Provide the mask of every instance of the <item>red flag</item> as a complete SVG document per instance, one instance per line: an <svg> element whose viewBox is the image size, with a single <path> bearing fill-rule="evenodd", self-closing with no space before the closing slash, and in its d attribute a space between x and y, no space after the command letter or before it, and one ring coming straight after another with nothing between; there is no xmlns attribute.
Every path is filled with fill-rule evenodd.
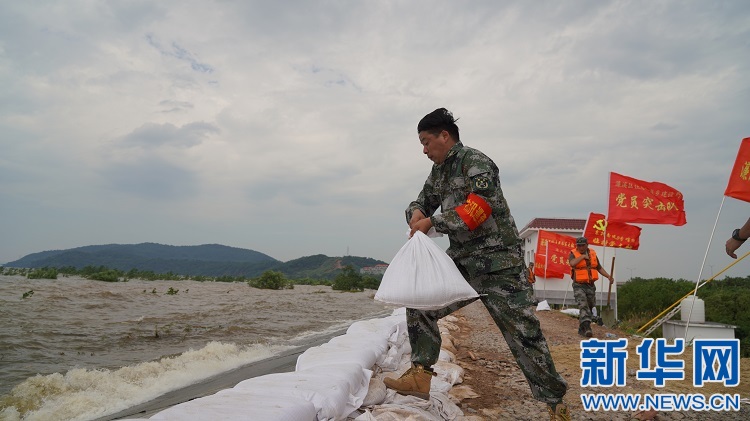
<svg viewBox="0 0 750 421"><path fill-rule="evenodd" d="M730 175L728 185L725 191L724 195L748 202L750 202L750 138L746 138L742 140L734 166Z"/></svg>
<svg viewBox="0 0 750 421"><path fill-rule="evenodd" d="M596 213L590 213L585 229L584 235L590 243L596 246L605 246L604 237L606 230L606 247L623 248L637 250L639 247L639 238L641 231L640 227L622 222L611 221L607 221L605 215Z"/></svg>
<svg viewBox="0 0 750 421"><path fill-rule="evenodd" d="M534 273L537 277L541 277L549 279L552 278L557 278L561 279L564 277L564 273L556 271L552 271L546 268L546 255L542 253L537 253L535 256L535 260Z"/></svg>
<svg viewBox="0 0 750 421"><path fill-rule="evenodd" d="M575 238L570 236L555 233L539 229L538 233L537 254L535 257L535 275L549 278L562 278L566 274L570 274L569 257L569 253L575 246Z"/></svg>
<svg viewBox="0 0 750 421"><path fill-rule="evenodd" d="M677 190L665 184L657 182L648 182L610 172L610 191L608 215L609 223L613 221L654 224L669 224L680 226L686 223L683 195Z"/></svg>

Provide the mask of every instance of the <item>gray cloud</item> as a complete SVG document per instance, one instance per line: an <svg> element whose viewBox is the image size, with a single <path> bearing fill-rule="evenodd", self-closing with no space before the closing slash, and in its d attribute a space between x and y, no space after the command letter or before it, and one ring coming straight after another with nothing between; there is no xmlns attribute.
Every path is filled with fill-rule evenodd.
<svg viewBox="0 0 750 421"><path fill-rule="evenodd" d="M125 136L119 139L119 143L124 146L139 146L147 148L154 148L162 146L189 147L195 146L199 144L211 135L220 134L220 130L213 124L201 122L195 122L179 127L169 123L159 124L151 123L147 123Z"/></svg>
<svg viewBox="0 0 750 421"><path fill-rule="evenodd" d="M222 243L255 249L284 260L316 253L341 254L350 246L352 253L389 260L404 242L403 208L415 197L430 168L416 138L416 122L429 111L445 105L458 116L464 142L489 154L500 167L504 191L519 226L538 216L585 217L590 211L606 211L607 177L610 171L675 186L685 194L689 225L682 227L643 226L642 251L617 254L623 266L636 268L634 275L696 277L740 138L750 135L746 111L750 108L750 6L742 2L507 2L477 1L470 6L448 1L311 3L303 1L73 2L64 3L4 2L0 7L0 191L12 214L0 221L0 232L19 241L0 245L0 262L49 248L38 221L59 227L55 249L97 243L153 241L176 244ZM728 199L717 227L718 238L747 216L747 204ZM714 244L708 259L717 267L727 259ZM122 227L124 217L137 223ZM116 210L101 203L120 203Z"/></svg>
<svg viewBox="0 0 750 421"><path fill-rule="evenodd" d="M134 196L149 200L161 201L182 200L194 194L197 189L195 175L189 171L161 159L155 158L150 158L129 164L114 164L101 172L111 188L130 196Z"/></svg>
<svg viewBox="0 0 750 421"><path fill-rule="evenodd" d="M188 63L193 70L202 73L211 73L215 70L211 65L199 61L195 54L178 44L176 41L172 41L168 47L162 45L162 43L152 34L146 34L145 38L149 44L163 55L176 58L177 59Z"/></svg>

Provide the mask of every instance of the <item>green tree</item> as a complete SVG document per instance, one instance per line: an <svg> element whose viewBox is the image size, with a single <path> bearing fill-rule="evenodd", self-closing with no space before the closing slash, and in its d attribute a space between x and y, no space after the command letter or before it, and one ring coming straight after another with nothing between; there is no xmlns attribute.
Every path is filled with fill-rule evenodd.
<svg viewBox="0 0 750 421"><path fill-rule="evenodd" d="M364 291L362 276L349 265L342 268L342 271L335 278L331 289L345 291Z"/></svg>
<svg viewBox="0 0 750 421"><path fill-rule="evenodd" d="M121 276L125 276L123 272L115 269L106 269L101 271L87 275L88 280L89 279L102 281L109 282L119 282Z"/></svg>
<svg viewBox="0 0 750 421"><path fill-rule="evenodd" d="M630 317L647 315L651 317L655 316L692 290L696 285L692 282L681 279L676 281L672 279L662 278L645 279L636 277L618 288L618 304L620 316L625 319Z"/></svg>
<svg viewBox="0 0 750 421"><path fill-rule="evenodd" d="M252 287L262 289L270 289L274 290L287 289L292 289L293 285L289 281L282 272L267 270L259 277L248 281L248 284Z"/></svg>
<svg viewBox="0 0 750 421"><path fill-rule="evenodd" d="M27 275L27 279L57 279L58 273L57 269L53 268L44 267L44 268L35 269L30 271Z"/></svg>
<svg viewBox="0 0 750 421"><path fill-rule="evenodd" d="M373 276L368 275L364 275L363 277L362 275L362 282L361 284L363 288L376 290L380 287L381 280Z"/></svg>

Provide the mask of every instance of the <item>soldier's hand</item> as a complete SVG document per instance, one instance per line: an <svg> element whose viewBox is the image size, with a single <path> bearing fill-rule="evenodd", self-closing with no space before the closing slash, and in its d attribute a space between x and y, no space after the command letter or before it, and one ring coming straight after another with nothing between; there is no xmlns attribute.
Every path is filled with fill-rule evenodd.
<svg viewBox="0 0 750 421"><path fill-rule="evenodd" d="M413 229L415 224L419 221L425 219L425 215L419 210L417 208L412 214L412 216L409 222L409 227Z"/></svg>
<svg viewBox="0 0 750 421"><path fill-rule="evenodd" d="M410 238L414 235L416 231L420 231L426 234L432 226L431 218L424 218L414 223L410 232L409 236Z"/></svg>

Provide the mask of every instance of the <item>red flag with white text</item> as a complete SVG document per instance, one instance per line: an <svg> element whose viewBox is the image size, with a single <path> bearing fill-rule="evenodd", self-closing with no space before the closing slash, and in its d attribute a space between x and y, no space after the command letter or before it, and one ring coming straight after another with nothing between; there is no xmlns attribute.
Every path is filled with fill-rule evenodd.
<svg viewBox="0 0 750 421"><path fill-rule="evenodd" d="M750 202L750 138L744 138L741 142L737 157L734 166L730 175L728 184L726 189L724 195L748 202Z"/></svg>
<svg viewBox="0 0 750 421"><path fill-rule="evenodd" d="M537 277L548 278L557 278L562 279L565 274L561 272L552 270L546 269L546 262L547 256L542 253L537 253L535 256L535 260L534 273Z"/></svg>
<svg viewBox="0 0 750 421"><path fill-rule="evenodd" d="M670 224L678 226L686 224L686 217L684 207L684 199L681 192L663 183L657 182L647 182L612 172L610 172L610 190L608 216L608 221L655 224Z"/></svg>
<svg viewBox="0 0 750 421"><path fill-rule="evenodd" d="M538 231L537 253L535 260L535 275L549 278L563 278L564 275L570 273L569 257L570 252L575 246L575 238L570 236L555 233L543 230ZM542 263L539 269L539 263Z"/></svg>
<svg viewBox="0 0 750 421"><path fill-rule="evenodd" d="M615 248L622 248L636 250L639 248L639 238L641 231L640 227L622 222L611 221L607 221L605 215L591 212L585 227L584 237L588 239L589 243L596 246L603 246ZM605 233L607 238L606 245L604 239Z"/></svg>

